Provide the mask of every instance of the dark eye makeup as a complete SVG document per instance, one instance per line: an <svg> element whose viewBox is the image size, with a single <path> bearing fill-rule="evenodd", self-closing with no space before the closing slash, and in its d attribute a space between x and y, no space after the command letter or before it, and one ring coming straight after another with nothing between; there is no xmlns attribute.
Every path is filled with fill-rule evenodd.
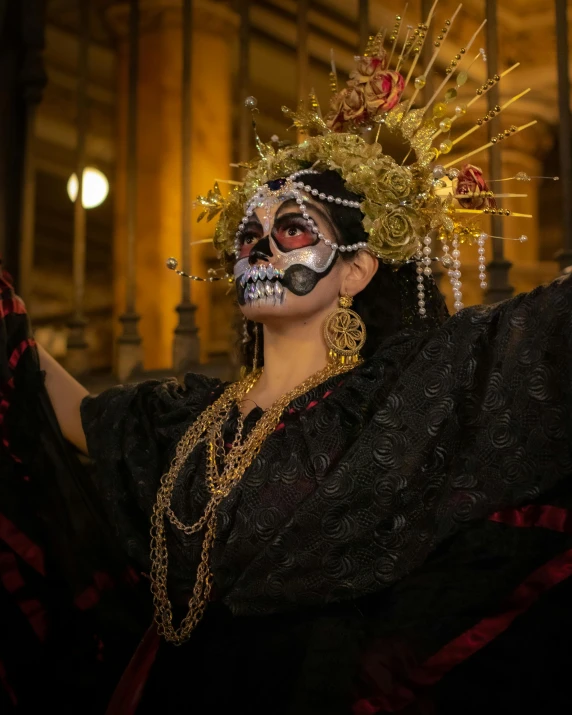
<svg viewBox="0 0 572 715"><path fill-rule="evenodd" d="M304 219L293 200L288 200L282 205L277 214L271 233L274 240L282 252L287 252L317 244L319 239L316 233L312 231L308 221ZM243 229L241 239L240 259L248 256L257 242L262 238L264 232L261 223L253 218ZM309 206L308 208L320 214L325 220L334 235L336 232L327 215L319 207ZM288 207L297 210L287 212Z"/></svg>
<svg viewBox="0 0 572 715"><path fill-rule="evenodd" d="M316 234L311 229L306 220L298 213L289 213L281 216L276 219L272 232L272 237L281 250L286 252L316 244L319 240Z"/></svg>

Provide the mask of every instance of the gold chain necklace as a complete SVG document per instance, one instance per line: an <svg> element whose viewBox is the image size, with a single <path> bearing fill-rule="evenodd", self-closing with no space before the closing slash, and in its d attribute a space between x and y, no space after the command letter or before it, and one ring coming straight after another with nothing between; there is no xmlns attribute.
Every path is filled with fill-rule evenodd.
<svg viewBox="0 0 572 715"><path fill-rule="evenodd" d="M209 558L215 540L219 505L238 483L259 452L265 440L275 429L285 409L293 400L334 376L352 370L356 365L330 363L323 369L277 400L260 418L248 436L243 441L242 434L243 421L240 415L236 436L228 452L224 451L223 428L233 406L241 402L260 377L262 371L256 371L242 380L229 386L219 398L200 415L187 431L178 444L169 471L162 477L151 519L151 588L158 633L174 644L179 645L186 641L203 616L212 588L212 577ZM187 535L204 531L200 560L192 594L188 602L188 610L177 629L173 625L173 612L167 589L168 556L165 533L165 518ZM211 495L203 516L192 525L186 525L178 519L171 507L172 494L181 469L191 452L202 442L206 442L207 448L206 482ZM223 470L219 471L217 458L222 462Z"/></svg>

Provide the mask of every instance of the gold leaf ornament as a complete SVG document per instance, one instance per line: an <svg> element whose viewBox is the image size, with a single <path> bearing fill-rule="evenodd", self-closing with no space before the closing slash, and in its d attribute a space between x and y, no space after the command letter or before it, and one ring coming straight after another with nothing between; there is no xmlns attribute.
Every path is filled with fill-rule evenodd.
<svg viewBox="0 0 572 715"><path fill-rule="evenodd" d="M202 210L196 221L201 221L206 217L209 223L218 213L222 211L226 203L225 199L222 195L217 181L213 188L209 190L206 196L199 195L194 203L194 207L202 207Z"/></svg>

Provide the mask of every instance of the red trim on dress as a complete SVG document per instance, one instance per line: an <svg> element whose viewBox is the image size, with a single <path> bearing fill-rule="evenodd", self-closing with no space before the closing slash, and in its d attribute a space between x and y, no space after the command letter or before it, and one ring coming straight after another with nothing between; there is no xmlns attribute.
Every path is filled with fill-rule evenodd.
<svg viewBox="0 0 572 715"><path fill-rule="evenodd" d="M25 582L19 570L16 556L12 553L8 552L4 552L0 554L0 578L7 592L15 596L15 601L18 607L27 618L30 624L40 641L43 642L47 634L48 626L47 614L43 606L39 600L31 598L22 597L18 597L18 592L25 587Z"/></svg>
<svg viewBox="0 0 572 715"><path fill-rule="evenodd" d="M7 517L0 513L0 537L17 555L42 576L46 575L44 556L42 549L12 523Z"/></svg>
<svg viewBox="0 0 572 715"><path fill-rule="evenodd" d="M522 528L539 527L563 533L572 533L572 512L566 509L549 505L530 505L516 509L507 509L492 515L489 520L494 522L506 524L515 527Z"/></svg>
<svg viewBox="0 0 572 715"><path fill-rule="evenodd" d="M508 629L515 619L526 611L547 591L572 576L572 548L555 557L534 571L505 599L496 615L485 618L443 647L409 675L408 686L432 686L456 666L480 650ZM489 520L521 528L545 528L563 533L572 533L572 516L568 510L548 505L529 505L516 509L507 509L492 515ZM390 693L362 699L353 704L352 715L371 715L375 713L399 711L414 701L416 696L412 689L397 683Z"/></svg>
<svg viewBox="0 0 572 715"><path fill-rule="evenodd" d="M152 625L145 634L123 674L113 694L105 715L134 715L139 705L144 688L158 651L160 640L155 625Z"/></svg>

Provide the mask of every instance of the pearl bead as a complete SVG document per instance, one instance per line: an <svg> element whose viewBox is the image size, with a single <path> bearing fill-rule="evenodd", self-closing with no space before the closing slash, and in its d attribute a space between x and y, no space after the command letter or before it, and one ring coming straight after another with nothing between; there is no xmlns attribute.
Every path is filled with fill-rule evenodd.
<svg viewBox="0 0 572 715"><path fill-rule="evenodd" d="M319 193L319 195L318 195L321 200L325 200L326 198L326 194L322 192L323 193Z"/></svg>
<svg viewBox="0 0 572 715"><path fill-rule="evenodd" d="M339 205L343 204L342 203L342 199L338 197L335 199L335 203Z"/></svg>
<svg viewBox="0 0 572 715"><path fill-rule="evenodd" d="M346 246L342 245L338 247L341 252L345 252L346 250Z"/></svg>
<svg viewBox="0 0 572 715"><path fill-rule="evenodd" d="M481 289L486 289L488 287L488 283L485 281L481 281L480 285Z"/></svg>
<svg viewBox="0 0 572 715"><path fill-rule="evenodd" d="M318 190L314 188L314 189L311 190L311 194L314 196L318 196L319 192Z"/></svg>
<svg viewBox="0 0 572 715"><path fill-rule="evenodd" d="M343 200L342 201L342 205L347 206L348 206L348 201L349 200L345 199Z"/></svg>
<svg viewBox="0 0 572 715"><path fill-rule="evenodd" d="M432 271L430 267L425 267L427 268L424 268L423 272L425 276L430 276L432 273Z"/></svg>
<svg viewBox="0 0 572 715"><path fill-rule="evenodd" d="M255 96L250 96L246 98L244 103L246 108L252 109L256 107L257 107L258 102Z"/></svg>

